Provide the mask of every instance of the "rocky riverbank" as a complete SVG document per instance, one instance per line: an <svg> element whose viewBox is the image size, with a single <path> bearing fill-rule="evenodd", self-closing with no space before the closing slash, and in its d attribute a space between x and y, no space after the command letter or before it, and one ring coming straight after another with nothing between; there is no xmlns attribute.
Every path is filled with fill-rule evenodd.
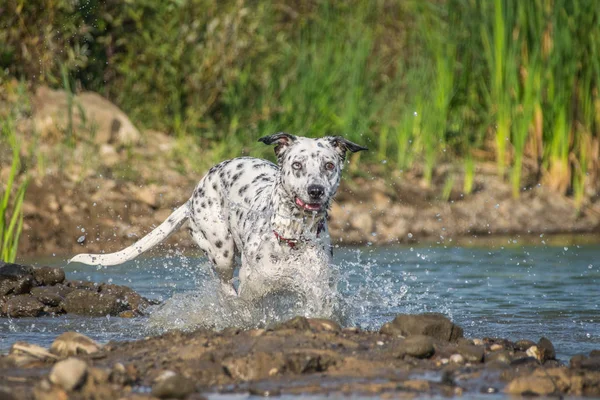
<svg viewBox="0 0 600 400"><path fill-rule="evenodd" d="M65 279L65 272L60 267L34 267L0 262L0 317L20 318L25 317L53 316L67 313L88 316L110 316L130 317L141 315L151 302L128 287L117 285Z"/></svg>
<svg viewBox="0 0 600 400"><path fill-rule="evenodd" d="M464 396L485 393L503 393L519 395L600 396L600 351L573 357L567 366L555 359L555 350L549 339L510 341L498 338L465 339L462 330L440 314L416 315L400 315L376 332L362 331L356 328L342 328L333 321L298 317L271 328L246 330L230 329L219 332L201 330L189 333L176 332L132 342L111 342L103 346L82 335L71 332L60 335L49 349L25 343L15 343L8 355L0 356L0 397L8 399L145 399L166 398L199 399L210 393L248 393L261 396L338 394L410 398L421 395Z"/></svg>

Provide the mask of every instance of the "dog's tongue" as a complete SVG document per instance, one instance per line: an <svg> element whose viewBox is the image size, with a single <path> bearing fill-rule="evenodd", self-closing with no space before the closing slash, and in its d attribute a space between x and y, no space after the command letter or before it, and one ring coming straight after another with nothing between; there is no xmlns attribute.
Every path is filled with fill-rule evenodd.
<svg viewBox="0 0 600 400"><path fill-rule="evenodd" d="M311 211L319 211L321 207L321 205L317 203L316 204L312 204L303 202L300 198L296 197L296 204L300 207L306 210Z"/></svg>

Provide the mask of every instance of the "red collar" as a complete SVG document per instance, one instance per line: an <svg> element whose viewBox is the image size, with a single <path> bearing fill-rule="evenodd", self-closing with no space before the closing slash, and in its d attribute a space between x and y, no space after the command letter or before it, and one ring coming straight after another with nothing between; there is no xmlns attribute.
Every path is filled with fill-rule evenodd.
<svg viewBox="0 0 600 400"><path fill-rule="evenodd" d="M273 232L277 240L281 243L281 242L285 242L290 248L294 249L298 243L299 244L303 239L301 238L297 239L285 238L280 235L277 231L273 230ZM317 232L316 237L318 238L320 234L325 228L325 219L324 219L319 222L319 223L317 227Z"/></svg>

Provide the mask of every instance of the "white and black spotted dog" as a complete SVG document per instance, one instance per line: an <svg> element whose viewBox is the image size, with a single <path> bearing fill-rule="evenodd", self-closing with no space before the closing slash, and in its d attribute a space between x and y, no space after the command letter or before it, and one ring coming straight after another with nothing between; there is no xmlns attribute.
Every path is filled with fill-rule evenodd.
<svg viewBox="0 0 600 400"><path fill-rule="evenodd" d="M313 139L280 133L258 139L264 144L274 144L278 165L262 159L243 157L225 161L211 168L197 186L190 200L173 212L168 219L136 243L121 251L109 254L80 254L69 260L86 264L112 266L133 259L164 240L187 220L194 240L209 258L226 293L236 294L233 283L236 256L242 256L237 295L248 300L258 299L271 291L305 289L309 286L311 296L319 296L330 286L331 249L326 217L339 183L347 151L355 152L367 149L338 136Z"/></svg>

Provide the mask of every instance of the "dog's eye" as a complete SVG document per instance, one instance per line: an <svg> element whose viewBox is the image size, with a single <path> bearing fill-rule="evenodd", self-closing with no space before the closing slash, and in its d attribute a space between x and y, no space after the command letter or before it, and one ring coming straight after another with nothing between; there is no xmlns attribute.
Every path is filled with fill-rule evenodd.
<svg viewBox="0 0 600 400"><path fill-rule="evenodd" d="M335 166L332 162L328 162L325 164L325 168L328 170L332 170L336 167Z"/></svg>
<svg viewBox="0 0 600 400"><path fill-rule="evenodd" d="M292 166L295 170L299 170L302 169L302 164L299 162L294 162L293 164L292 162Z"/></svg>

